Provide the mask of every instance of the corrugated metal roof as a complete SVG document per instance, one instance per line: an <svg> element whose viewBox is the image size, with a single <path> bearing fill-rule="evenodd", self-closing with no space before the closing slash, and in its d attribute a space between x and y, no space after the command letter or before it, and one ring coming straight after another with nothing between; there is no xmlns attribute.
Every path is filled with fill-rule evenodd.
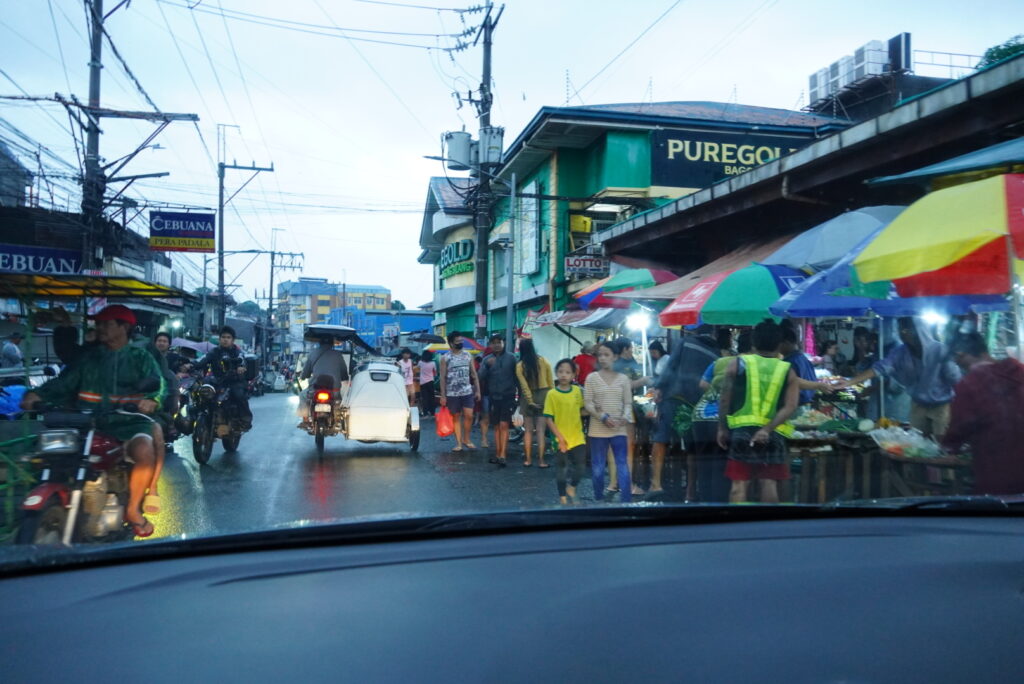
<svg viewBox="0 0 1024 684"><path fill-rule="evenodd" d="M431 177L430 182L430 187L441 209L447 213L471 213L471 209L467 207L459 192L464 193L476 185L475 179L463 178Z"/></svg>
<svg viewBox="0 0 1024 684"><path fill-rule="evenodd" d="M807 112L740 104L705 101L676 101L672 102L640 103L628 103L582 106L564 108L571 110L614 112L631 114L708 121L752 124L756 125L805 126L815 127L828 124L849 123L844 120Z"/></svg>

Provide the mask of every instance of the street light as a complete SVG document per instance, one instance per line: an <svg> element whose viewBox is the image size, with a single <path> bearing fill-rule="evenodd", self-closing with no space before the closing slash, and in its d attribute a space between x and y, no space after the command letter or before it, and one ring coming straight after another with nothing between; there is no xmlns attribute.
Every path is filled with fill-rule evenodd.
<svg viewBox="0 0 1024 684"><path fill-rule="evenodd" d="M643 349L642 356L642 372L645 377L648 375L648 355L649 355L647 332L652 320L646 311L641 311L630 315L627 319L627 326L632 330L641 332L641 340Z"/></svg>

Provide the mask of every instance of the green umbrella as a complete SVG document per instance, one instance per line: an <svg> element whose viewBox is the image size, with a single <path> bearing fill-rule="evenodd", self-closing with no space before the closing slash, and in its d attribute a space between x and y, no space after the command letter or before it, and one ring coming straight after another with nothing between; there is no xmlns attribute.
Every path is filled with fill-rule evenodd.
<svg viewBox="0 0 1024 684"><path fill-rule="evenodd" d="M775 303L781 295L804 280L807 276L799 271L783 266L755 264L735 271L716 274L700 281L673 301L658 317L664 327L700 324L752 326L767 318L776 318L769 313L769 307Z"/></svg>
<svg viewBox="0 0 1024 684"><path fill-rule="evenodd" d="M614 274L601 288L605 294L635 289L651 287L675 279L675 275L667 271L654 270L645 268L627 269Z"/></svg>

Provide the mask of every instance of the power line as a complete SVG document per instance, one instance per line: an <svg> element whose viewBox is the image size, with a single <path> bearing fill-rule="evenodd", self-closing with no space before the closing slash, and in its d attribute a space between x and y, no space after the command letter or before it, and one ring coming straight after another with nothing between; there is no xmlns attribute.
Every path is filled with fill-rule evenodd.
<svg viewBox="0 0 1024 684"><path fill-rule="evenodd" d="M36 101L35 103L38 108L60 128L69 135L73 135L72 131L57 120L40 102ZM0 68L0 74L18 89L26 98L33 99L28 92L23 89L7 72Z"/></svg>
<svg viewBox="0 0 1024 684"><path fill-rule="evenodd" d="M577 95L605 71L663 19L684 0L675 0L671 6L670 6L639 34L596 73L579 88L574 95Z"/></svg>
<svg viewBox="0 0 1024 684"><path fill-rule="evenodd" d="M480 5L467 8L448 8L418 5L393 2L389 2L382 0L355 0L362 3L405 8L432 10L440 12L445 11L453 12L461 14L468 14L477 13L483 11L486 7Z"/></svg>
<svg viewBox="0 0 1024 684"><path fill-rule="evenodd" d="M227 21L226 17L222 17L224 28L238 72L239 78L242 84L255 123L266 152L269 154L270 151L268 143L257 113L243 69ZM269 211L270 203L266 193L263 187L262 179L257 178L257 182ZM279 197L281 192L280 184L275 173L274 179L277 186ZM286 221L291 229L290 218L286 213ZM220 0L218 0L218 8L223 9Z"/></svg>
<svg viewBox="0 0 1024 684"><path fill-rule="evenodd" d="M704 65L712 59L731 42L751 26L780 0L767 0L749 13L696 61L692 63L689 69L671 85L673 90L680 85L693 74L700 70Z"/></svg>
<svg viewBox="0 0 1024 684"><path fill-rule="evenodd" d="M391 31L345 27L333 27L325 25L300 22L250 13L232 9L225 9L219 2L217 11L208 8L175 3L168 0L157 0L161 4L167 4L172 6L215 15L220 14L227 18L239 18L244 17L288 25L325 30L336 30L349 32L390 35L426 37L434 37L439 35L433 33L411 32ZM446 34L438 37L462 37L469 34Z"/></svg>
<svg viewBox="0 0 1024 684"><path fill-rule="evenodd" d="M101 18L97 15L96 20L99 24L101 31L107 40L112 52L129 78L146 101L156 112L160 112L160 110L138 80L119 51L112 38L108 32ZM96 8L92 4L91 7ZM95 8L93 12L95 15Z"/></svg>
<svg viewBox="0 0 1024 684"><path fill-rule="evenodd" d="M69 94L72 90L61 38L57 26L53 9L52 0L47 0L48 7L52 25L65 78Z"/></svg>
<svg viewBox="0 0 1024 684"><path fill-rule="evenodd" d="M349 38L351 46L362 60L377 77L398 102L417 123L429 137L433 138L433 134L411 108L407 105L405 101L384 77L380 73L372 63L354 43ZM333 20L318 0L312 0L333 25ZM348 35L344 37L348 40Z"/></svg>
<svg viewBox="0 0 1024 684"><path fill-rule="evenodd" d="M198 12L209 14L218 15L238 21L306 34L337 38L344 38L351 41L357 41L378 44L432 50L437 49L435 46L367 38L354 37L331 32L320 31L293 26L272 21L265 21L227 14L205 8L183 6L172 3L167 0L159 0L157 1L181 9L190 9L193 15ZM454 50L462 50L469 46L461 41L455 48L448 48ZM338 27L338 31L345 30Z"/></svg>

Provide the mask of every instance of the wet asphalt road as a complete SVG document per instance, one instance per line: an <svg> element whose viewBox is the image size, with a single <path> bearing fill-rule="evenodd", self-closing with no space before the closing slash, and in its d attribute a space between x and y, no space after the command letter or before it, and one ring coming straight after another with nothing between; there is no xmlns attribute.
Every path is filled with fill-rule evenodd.
<svg viewBox="0 0 1024 684"><path fill-rule="evenodd" d="M237 453L225 453L218 440L208 465L201 466L193 459L190 438L180 439L175 445L175 454L168 456L160 485L163 511L150 517L156 525L156 537L184 535L201 536L256 530L302 521L333 521L358 517L412 513L416 515L558 505L554 468L543 469L522 466L522 448L510 445L508 468L487 463L494 450L451 453L455 438L437 439L432 420L423 422L423 437L419 452L412 452L406 444L361 444L339 436L327 438L324 462L319 461L312 436L296 428L295 398L285 394L272 394L251 399L255 427L243 436ZM579 492L584 501L592 503L589 478L583 478ZM473 442L480 445L480 433L474 428Z"/></svg>

